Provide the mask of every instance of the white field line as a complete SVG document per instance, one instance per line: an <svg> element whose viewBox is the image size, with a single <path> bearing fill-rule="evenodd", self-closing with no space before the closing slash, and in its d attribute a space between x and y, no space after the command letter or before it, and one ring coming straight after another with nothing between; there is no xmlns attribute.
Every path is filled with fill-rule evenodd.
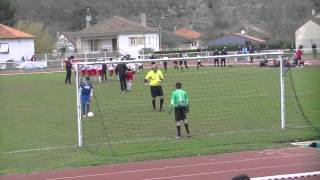
<svg viewBox="0 0 320 180"><path fill-rule="evenodd" d="M30 149L26 149L11 151L4 152L0 152L0 155L14 154L19 153L24 153L36 151L47 151L54 150L67 149L78 148L78 146L76 145L69 145L67 146L59 146L47 147ZM112 141L110 144L122 144L126 143L145 142L157 140L172 140L175 138L156 137L158 138L146 138L134 140ZM212 137L217 136L235 134L243 132L245 132L240 130L241 131L230 131L215 133L209 133L208 136ZM102 143L88 144L83 146L85 147L89 147L101 145L106 145L109 143L107 142L100 142ZM266 132L271 131L262 129L259 130L257 129L254 130L247 130L245 131L246 133L255 132ZM300 128L306 128L307 126L305 127L297 127Z"/></svg>
<svg viewBox="0 0 320 180"><path fill-rule="evenodd" d="M38 151L48 151L53 150L66 149L75 148L78 146L74 145L69 145L71 146L61 146L51 147L37 148L31 149L27 149L12 151L5 152L1 152L0 155L7 155L9 154L24 153Z"/></svg>
<svg viewBox="0 0 320 180"><path fill-rule="evenodd" d="M23 153L37 151L47 151L54 150L67 149L78 148L78 146L76 145L71 145L67 146L61 146L47 147L30 149L26 149L13 151L1 152L0 155L6 155L10 154ZM170 140L174 138L162 138L158 137L160 138L148 138L133 140L117 141L109 142L112 144L119 144L128 143L145 142L157 140ZM89 147L93 146L104 145L108 144L108 142L103 142L101 143L100 143L84 145L84 147Z"/></svg>

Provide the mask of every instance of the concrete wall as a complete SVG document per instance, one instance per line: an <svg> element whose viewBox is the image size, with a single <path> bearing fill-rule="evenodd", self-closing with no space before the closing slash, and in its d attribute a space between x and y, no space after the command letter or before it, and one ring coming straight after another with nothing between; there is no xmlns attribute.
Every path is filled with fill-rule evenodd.
<svg viewBox="0 0 320 180"><path fill-rule="evenodd" d="M4 62L8 60L21 61L22 57L23 56L24 56L26 60L30 60L31 56L35 54L34 39L0 39L0 43L7 43L9 46L9 52L7 53L0 53L0 63Z"/></svg>
<svg viewBox="0 0 320 180"><path fill-rule="evenodd" d="M138 57L139 55L139 50L143 49L144 48L151 48L155 51L158 51L159 49L159 35L156 33L152 34L123 34L118 36L118 49L120 53L125 54L129 54L133 57ZM132 37L141 37L141 38L145 37L145 43L140 45L130 45L129 39Z"/></svg>

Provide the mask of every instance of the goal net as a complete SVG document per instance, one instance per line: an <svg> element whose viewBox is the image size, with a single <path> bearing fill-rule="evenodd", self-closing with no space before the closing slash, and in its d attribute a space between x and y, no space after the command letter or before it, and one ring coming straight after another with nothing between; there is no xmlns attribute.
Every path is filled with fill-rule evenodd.
<svg viewBox="0 0 320 180"><path fill-rule="evenodd" d="M172 55L155 59L116 61L95 61L76 64L78 109L78 144L93 152L110 153L114 155L122 155L149 152L160 153L175 151L188 148L193 149L201 148L209 151L213 147L218 148L223 146L233 148L238 144L247 146L258 147L264 144L280 142L287 142L315 137L319 134L304 113L302 107L299 103L297 91L294 87L294 73L291 67L292 55L279 52L270 52L272 53L216 56L192 54L186 56ZM175 90L175 85L178 81L182 83L182 88L188 92L190 99L190 112L186 115L192 136L191 138L186 137L184 126L181 126L182 138L177 141L174 113L169 116L170 100L171 93ZM164 111L159 111L159 97L156 98L156 112L153 111L150 87L144 85L144 79L151 66L151 62L155 63L165 76L162 85L164 97ZM90 80L93 85L93 95L90 102L90 110L95 116L89 117L81 112L81 103L79 85L83 82L84 76L90 76ZM132 86L129 92L121 92L119 79L114 70L118 64L126 64L134 72ZM221 66L221 59L226 59L226 66ZM107 77L102 79L104 73L103 66ZM214 63L217 58L220 65ZM166 63L168 68L163 68ZM252 63L249 58L253 57Z"/></svg>

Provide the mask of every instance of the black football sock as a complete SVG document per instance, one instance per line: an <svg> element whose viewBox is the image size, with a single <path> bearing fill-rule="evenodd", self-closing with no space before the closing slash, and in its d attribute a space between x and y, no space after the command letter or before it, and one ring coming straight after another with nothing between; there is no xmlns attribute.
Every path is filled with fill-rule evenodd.
<svg viewBox="0 0 320 180"><path fill-rule="evenodd" d="M180 128L181 130L180 126L176 126L177 130L177 136L181 137L179 136L181 136L181 132Z"/></svg>
<svg viewBox="0 0 320 180"><path fill-rule="evenodd" d="M184 124L186 130L188 134L190 133L188 124Z"/></svg>
<svg viewBox="0 0 320 180"><path fill-rule="evenodd" d="M155 100L152 100L153 109L155 110Z"/></svg>
<svg viewBox="0 0 320 180"><path fill-rule="evenodd" d="M160 110L162 110L162 106L163 106L164 99L160 99Z"/></svg>

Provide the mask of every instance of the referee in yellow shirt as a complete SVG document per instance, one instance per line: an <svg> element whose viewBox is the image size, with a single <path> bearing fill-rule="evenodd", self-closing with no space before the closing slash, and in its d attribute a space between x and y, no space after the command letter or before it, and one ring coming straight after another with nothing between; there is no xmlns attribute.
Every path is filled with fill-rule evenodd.
<svg viewBox="0 0 320 180"><path fill-rule="evenodd" d="M148 81L150 86L152 99L153 110L155 111L156 109L155 100L156 102L156 97L159 96L160 98L160 111L163 111L163 104L164 100L163 96L163 92L162 88L161 83L164 79L163 75L161 70L158 70L157 65L155 64L152 65L152 70L147 73L144 80L146 86L148 85Z"/></svg>

